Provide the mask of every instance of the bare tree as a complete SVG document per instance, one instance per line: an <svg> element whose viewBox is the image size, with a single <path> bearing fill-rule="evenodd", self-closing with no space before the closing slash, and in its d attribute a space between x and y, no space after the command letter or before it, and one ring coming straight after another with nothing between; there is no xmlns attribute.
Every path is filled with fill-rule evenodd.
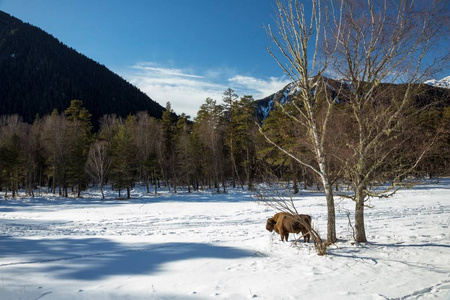
<svg viewBox="0 0 450 300"><path fill-rule="evenodd" d="M141 177L143 177L145 185L146 185L147 193L150 193L150 188L149 184L152 169L154 169L154 158L156 150L156 130L159 129L154 126L156 124L152 121L152 117L149 116L148 112L138 112L136 116L135 139L134 141L138 152L138 161L139 159Z"/></svg>
<svg viewBox="0 0 450 300"><path fill-rule="evenodd" d="M285 5L281 0L277 0L278 13L277 18L277 29L275 33L270 26L266 30L281 54L269 49L270 54L274 57L278 64L293 82L295 93L293 104L296 109L297 114L291 114L285 109L285 113L294 120L297 125L306 129L308 139L307 143L315 157L315 165L308 161L304 160L300 153L291 152L273 141L261 130L268 142L302 165L310 169L319 176L324 188L326 198L328 218L327 231L327 241L333 244L336 240L335 209L331 177L329 173L329 159L325 148L328 131L329 121L334 109L334 102L326 87L326 83L321 75L327 68L327 61L323 59L320 65L318 60L319 52L324 34L322 4L320 0L311 0L311 10L310 19L307 19L304 6L299 0L289 0ZM315 73L319 75L314 77Z"/></svg>
<svg viewBox="0 0 450 300"><path fill-rule="evenodd" d="M44 166L44 154L43 156L44 147L42 141L42 124L41 119L37 118L32 125L28 126L27 135L24 148L26 152L27 179L26 187L28 195L34 197L34 191L33 186L37 183L40 189L42 182L42 178Z"/></svg>
<svg viewBox="0 0 450 300"><path fill-rule="evenodd" d="M414 115L412 111L414 95L419 91L421 82L436 68L438 61L442 67L443 60L429 56L430 51L443 34L448 34L448 27L441 22L448 22L448 10L442 2L408 1L361 1L343 0L340 8L333 11L333 15L329 20L332 34L329 39L339 46L327 49L334 59L332 64L333 70L345 83L349 112L348 117L352 130L342 133L342 137L346 136L346 145L351 155L342 158L346 179L351 187L352 193L349 197L355 202L355 239L358 243L367 241L364 223L364 208L371 197L388 197L401 187L400 181L415 168L434 143L436 136L422 143L414 158L406 162L400 151L410 139L403 134L405 126ZM404 83L403 89L399 91L382 82ZM389 184L382 186L378 184L389 177ZM448 51L442 58L448 61Z"/></svg>
<svg viewBox="0 0 450 300"><path fill-rule="evenodd" d="M67 198L67 188L64 175L65 175L67 164L67 158L72 142L72 137L67 134L68 130L68 122L66 116L62 114L59 114L55 109L52 114L44 118L42 128L42 142L45 148L46 160L49 167L48 170L49 183L53 192L56 193L56 186L58 186L60 195L64 194Z"/></svg>
<svg viewBox="0 0 450 300"><path fill-rule="evenodd" d="M89 174L99 182L102 196L102 200L105 198L104 193L104 188L105 178L109 170L111 164L111 160L108 153L109 151L109 146L108 142L100 140L96 140L90 147L88 158L86 164L86 169Z"/></svg>

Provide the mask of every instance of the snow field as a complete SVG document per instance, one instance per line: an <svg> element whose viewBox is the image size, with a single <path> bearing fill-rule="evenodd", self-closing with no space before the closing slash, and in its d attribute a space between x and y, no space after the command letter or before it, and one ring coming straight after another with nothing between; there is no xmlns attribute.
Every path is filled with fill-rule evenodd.
<svg viewBox="0 0 450 300"><path fill-rule="evenodd" d="M337 230L340 241L328 249L328 256L317 257L312 243L293 245L281 242L279 236L266 231L264 222L276 212L256 201L249 192L237 190L218 195L209 192L148 195L139 190L133 191L133 200L101 200L96 190L83 195L83 199L61 199L48 195L32 199L24 198L0 202L0 299L343 299L449 299L450 292L450 179L398 192L392 199L372 200L373 209L366 209L366 232L370 243L354 244L351 238L352 232L343 208L353 210L352 202L344 200L337 205ZM310 214L323 238L326 234L326 209L324 196L304 190L295 200L299 212Z"/></svg>

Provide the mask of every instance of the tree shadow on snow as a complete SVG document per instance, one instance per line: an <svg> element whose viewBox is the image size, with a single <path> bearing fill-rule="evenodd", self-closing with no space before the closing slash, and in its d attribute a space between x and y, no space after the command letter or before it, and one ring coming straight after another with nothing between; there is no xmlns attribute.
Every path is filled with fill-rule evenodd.
<svg viewBox="0 0 450 300"><path fill-rule="evenodd" d="M242 249L202 243L181 243L145 244L131 246L100 238L87 238L79 239L75 238L53 239L28 239L12 237L0 237L0 272L7 271L3 268L8 268L9 273L14 266L20 269L30 267L30 272L43 273L49 273L58 278L84 280L94 280L116 275L138 275L143 274L152 275L160 271L164 264L176 261L203 258L234 259L248 257L255 257L255 253Z"/></svg>
<svg viewBox="0 0 450 300"><path fill-rule="evenodd" d="M417 261L408 257L403 257L399 259L397 254L392 257L381 257L377 254L372 257L367 255L366 251L361 251L361 248L347 247L342 247L334 249L330 248L328 254L337 258L342 258L372 265L376 265L380 263L389 263L389 265L393 263L403 264L408 267L412 267L418 269L429 270L431 262L427 261ZM396 251L391 252L393 249L398 250L401 248L422 248L426 252L428 248L435 247L450 248L450 245L433 243L414 244L402 243L397 243L389 244L383 243L369 242L362 246L364 248L373 248L372 250L380 251L384 248L390 249L390 253L399 253ZM434 273L435 272L446 274L448 273L447 268L443 267L439 264L433 266Z"/></svg>
<svg viewBox="0 0 450 300"><path fill-rule="evenodd" d="M417 247L422 248L435 247L439 247L450 248L450 245L433 243L431 242L427 242L416 244L411 244L406 242L404 243L392 243L394 244L382 243L372 242L368 244L370 244L374 246L382 247L397 248L402 248Z"/></svg>
<svg viewBox="0 0 450 300"><path fill-rule="evenodd" d="M93 206L115 206L127 204L141 204L164 203L176 202L195 203L213 203L224 202L228 203L249 202L256 201L252 193L240 191L232 191L228 193L200 192L189 193L185 192L171 193L163 192L156 195L152 194L141 193L133 195L130 199L119 199L115 196L102 199L89 197L88 195L84 195L85 198L61 197L53 196L49 197L43 196L37 196L33 198L28 197L10 198L6 200L0 197L0 212L10 212L23 210L25 208L29 208L35 211L51 211L53 206L68 206L72 205Z"/></svg>

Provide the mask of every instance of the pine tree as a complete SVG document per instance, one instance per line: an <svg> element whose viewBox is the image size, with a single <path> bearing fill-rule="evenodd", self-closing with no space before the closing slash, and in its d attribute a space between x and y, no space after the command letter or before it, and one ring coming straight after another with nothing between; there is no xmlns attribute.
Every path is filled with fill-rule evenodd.
<svg viewBox="0 0 450 300"><path fill-rule="evenodd" d="M122 189L127 189L127 199L131 199L131 189L135 182L138 166L136 158L137 156L137 151L134 145L133 128L135 120L134 116L129 116L124 124L113 138L111 144L111 179L112 179L114 188L119 189L119 196Z"/></svg>
<svg viewBox="0 0 450 300"><path fill-rule="evenodd" d="M0 162L0 167L3 186L7 192L8 188L12 193L12 197L15 198L19 188L19 182L23 179L25 171L24 160L20 138L17 134L13 134L0 148L0 157L2 158Z"/></svg>
<svg viewBox="0 0 450 300"><path fill-rule="evenodd" d="M306 140L307 140L306 134L300 130L300 129L291 118L287 116L286 112L292 116L296 116L297 110L288 103L283 107L279 106L274 110L271 111L263 126L264 133L273 141L288 151L295 153L305 161L312 163L313 159L312 152L308 149ZM312 177L304 174L312 174L309 169L301 166L293 159L285 155L270 143L265 142L259 151L258 156L268 164L272 170L277 170L277 176L293 182L293 194L298 193L298 171L302 170L304 175L303 179L306 185L307 178Z"/></svg>
<svg viewBox="0 0 450 300"><path fill-rule="evenodd" d="M256 117L254 102L253 97L248 95L242 97L239 101L234 103L235 110L234 121L231 125L233 127L234 137L234 158L241 169L236 172L244 175L249 189L253 189L253 184L256 168L256 138L257 134Z"/></svg>
<svg viewBox="0 0 450 300"><path fill-rule="evenodd" d="M236 180L240 181L242 186L237 165L235 154L235 134L234 130L236 126L235 122L235 116L239 111L236 104L238 96L233 89L229 88L223 93L223 101L225 104L224 108L225 118L227 119L226 140L227 144L229 148L229 152L231 165L232 181L233 188L236 187Z"/></svg>
<svg viewBox="0 0 450 300"><path fill-rule="evenodd" d="M194 166L192 157L193 153L190 147L190 143L192 131L192 126L188 123L189 116L182 114L179 118L176 125L177 131L175 138L175 150L177 159L176 160L178 163L176 167L179 175L180 182L188 187L188 192L192 191L190 188L193 181L193 176L195 168Z"/></svg>
<svg viewBox="0 0 450 300"><path fill-rule="evenodd" d="M212 179L217 192L220 192L220 182L225 192L225 177L226 171L224 147L225 142L224 138L223 113L223 108L221 105L217 105L215 99L207 98L205 102L201 107L196 118L196 122L194 127L194 131L198 136L199 140L202 145L203 169L205 178L209 183Z"/></svg>
<svg viewBox="0 0 450 300"><path fill-rule="evenodd" d="M162 160L162 174L167 186L169 187L173 186L176 192L177 181L177 177L175 149L175 138L176 128L174 123L173 112L170 102L167 102L166 109L163 114L161 121L162 143L162 151L163 155L161 156Z"/></svg>
<svg viewBox="0 0 450 300"><path fill-rule="evenodd" d="M66 175L68 185L77 188L77 197L80 197L81 192L86 186L88 181L88 177L85 169L85 165L88 157L89 149L92 140L92 136L91 132L92 128L91 119L91 114L83 106L82 100L72 100L69 108L64 112L69 122L69 129L72 140L71 146L69 150L68 161Z"/></svg>

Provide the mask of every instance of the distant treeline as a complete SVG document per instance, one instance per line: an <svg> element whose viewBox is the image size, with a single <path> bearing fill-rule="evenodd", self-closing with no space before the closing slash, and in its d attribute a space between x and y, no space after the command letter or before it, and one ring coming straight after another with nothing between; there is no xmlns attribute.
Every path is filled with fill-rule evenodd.
<svg viewBox="0 0 450 300"><path fill-rule="evenodd" d="M292 120L299 111L288 105L274 109L263 123L256 119L255 102L251 96L239 97L229 88L224 94L224 105L218 105L215 100L207 98L193 122L184 114L175 118L169 102L161 119L151 118L147 112L140 112L125 119L112 115L105 115L101 118L99 131L93 132L90 113L79 100L72 100L71 105L63 112L54 111L51 115L35 118L34 124L24 123L18 115L1 116L0 121L0 184L4 196L16 197L19 191L26 191L26 195L33 196L37 188L44 189L63 196L78 195L91 184L100 185L103 195L103 186L107 184L118 192L118 197L130 197L130 191L136 183L145 184L148 193L157 192L162 185L176 192L182 188L186 190L214 189L218 192L225 192L230 187L246 187L252 190L258 182L291 181L294 192L298 192L299 184L321 188L317 175L281 152L275 145L269 143L258 131L262 131L280 146L298 154L314 164L314 154L305 142L305 131ZM401 128L402 145L391 152L392 158L378 170L380 183L389 180L395 164L407 164L409 160L415 160L421 141L432 140L434 145L413 172L404 176L432 177L450 174L450 106L430 105L425 109L411 108L411 119ZM329 170L334 176L334 186L348 181L342 157L353 155L348 146L354 138L352 128L356 123L347 112L345 103L335 103L337 112L331 121L332 133L325 147L332 163Z"/></svg>

